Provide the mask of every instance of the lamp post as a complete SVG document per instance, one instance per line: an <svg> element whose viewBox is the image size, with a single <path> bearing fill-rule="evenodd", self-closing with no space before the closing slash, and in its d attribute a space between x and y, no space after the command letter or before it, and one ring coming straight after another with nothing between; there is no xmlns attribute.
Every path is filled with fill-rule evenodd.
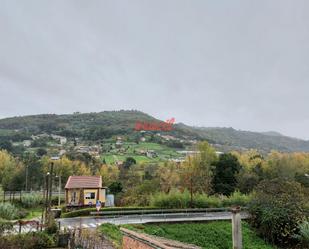
<svg viewBox="0 0 309 249"><path fill-rule="evenodd" d="M47 189L46 194L47 192L46 205L46 219L45 223L47 223L47 225L50 221L51 209L52 193L53 175L54 165L54 161L59 159L59 157L51 157L50 170L48 173L48 180Z"/></svg>
<svg viewBox="0 0 309 249"><path fill-rule="evenodd" d="M51 210L51 206L52 192L52 186L53 174L54 162L51 162L50 167L49 183L48 190L48 212L49 214Z"/></svg>

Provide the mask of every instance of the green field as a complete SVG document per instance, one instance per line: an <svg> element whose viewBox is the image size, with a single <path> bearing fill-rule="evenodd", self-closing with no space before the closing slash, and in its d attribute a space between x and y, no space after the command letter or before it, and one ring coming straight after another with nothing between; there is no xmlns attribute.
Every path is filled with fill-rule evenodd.
<svg viewBox="0 0 309 249"><path fill-rule="evenodd" d="M114 164L117 160L122 161L123 161L128 157L133 157L138 163L145 162L157 162L167 160L173 158L178 158L181 156L175 149L167 147L167 146L155 143L143 142L138 143L140 144L132 143L124 143L121 148L125 151L119 151L122 149L117 149L115 148L103 154L101 157L102 161L104 159L107 164ZM152 158L139 154L140 149L141 150L147 151L151 150L154 151L157 155L158 156Z"/></svg>
<svg viewBox="0 0 309 249"><path fill-rule="evenodd" d="M199 246L206 249L232 249L232 233L231 222L223 221L215 221L217 222L199 223L192 223L170 224L160 224L132 225L128 225L124 227L135 230L152 235L163 237L170 239L192 244ZM254 233L246 222L242 222L243 244L243 249L274 249L275 247L267 244Z"/></svg>

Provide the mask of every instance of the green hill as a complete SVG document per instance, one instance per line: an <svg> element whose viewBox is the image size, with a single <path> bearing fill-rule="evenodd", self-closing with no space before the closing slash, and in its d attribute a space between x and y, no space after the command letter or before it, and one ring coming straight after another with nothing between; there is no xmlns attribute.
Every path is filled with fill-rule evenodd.
<svg viewBox="0 0 309 249"><path fill-rule="evenodd" d="M133 110L129 111L122 110L120 111L107 111L96 113L79 113L58 115L54 114L48 114L14 117L10 118L0 119L0 141L9 140L13 142L28 139L33 135L44 133L55 134L65 136L69 138L78 137L84 140L91 141L95 141L117 135L131 135L135 133L134 126L137 121L160 121L145 113ZM169 132L159 132L166 133L183 140L207 140L223 150L238 149L247 149L254 148L265 151L275 150L286 151L309 151L309 141L302 140L284 136L276 132L268 132L264 133L236 130L232 128L218 128L192 127L180 123L175 125L173 130Z"/></svg>

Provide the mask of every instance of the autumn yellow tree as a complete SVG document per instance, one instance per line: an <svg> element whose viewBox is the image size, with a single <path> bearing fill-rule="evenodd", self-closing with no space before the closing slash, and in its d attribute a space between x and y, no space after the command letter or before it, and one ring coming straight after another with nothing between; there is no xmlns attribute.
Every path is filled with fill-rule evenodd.
<svg viewBox="0 0 309 249"><path fill-rule="evenodd" d="M181 163L180 174L182 189L189 189L191 197L191 201L192 203L193 194L197 192L208 194L212 193L211 192L212 176L212 172L214 165L218 158L213 147L211 147L207 142L203 142L198 145L198 153L187 157L184 163Z"/></svg>
<svg viewBox="0 0 309 249"><path fill-rule="evenodd" d="M21 190L23 187L23 179L21 179L23 172L24 168L22 163L18 161L6 151L4 150L0 150L0 182L4 190Z"/></svg>
<svg viewBox="0 0 309 249"><path fill-rule="evenodd" d="M102 164L100 168L97 173L98 176L99 174L102 178L102 181L104 186L110 186L111 183L116 182L119 178L119 170L118 166L114 165L110 165Z"/></svg>
<svg viewBox="0 0 309 249"><path fill-rule="evenodd" d="M157 170L157 174L159 179L160 185L160 190L166 193L169 193L171 189L176 188L179 186L180 176L178 168L179 168L175 163L171 162L164 162L166 163L160 165Z"/></svg>

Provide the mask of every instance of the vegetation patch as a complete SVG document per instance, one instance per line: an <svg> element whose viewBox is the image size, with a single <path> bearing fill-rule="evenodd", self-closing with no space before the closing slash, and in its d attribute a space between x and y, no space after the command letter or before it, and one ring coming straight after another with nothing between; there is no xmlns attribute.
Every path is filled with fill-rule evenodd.
<svg viewBox="0 0 309 249"><path fill-rule="evenodd" d="M232 231L231 222L221 221L215 221L217 222L201 223L192 223L170 224L162 224L130 225L123 226L136 231L143 232L148 234L166 238L196 245L206 249L229 249L233 247L232 242ZM243 221L242 225L243 241L243 249L273 249L275 248L265 242L261 239L252 231L247 223Z"/></svg>
<svg viewBox="0 0 309 249"><path fill-rule="evenodd" d="M14 235L1 236L0 239L0 248L25 249L39 249L48 248L52 246L56 246L52 236L51 236L44 232L32 232L30 233Z"/></svg>
<svg viewBox="0 0 309 249"><path fill-rule="evenodd" d="M100 232L108 238L114 244L116 248L120 248L122 243L122 234L118 226L112 224L106 223L108 224L103 224L98 228Z"/></svg>
<svg viewBox="0 0 309 249"><path fill-rule="evenodd" d="M205 194L193 194L191 202L191 197L189 191L183 191L185 192L177 191L172 191L168 193L159 192L151 197L150 205L155 207L162 208L191 208L189 207L196 208L214 208L236 206L247 206L251 199L251 195L246 195L239 192L234 192L230 197L222 196L209 196Z"/></svg>

